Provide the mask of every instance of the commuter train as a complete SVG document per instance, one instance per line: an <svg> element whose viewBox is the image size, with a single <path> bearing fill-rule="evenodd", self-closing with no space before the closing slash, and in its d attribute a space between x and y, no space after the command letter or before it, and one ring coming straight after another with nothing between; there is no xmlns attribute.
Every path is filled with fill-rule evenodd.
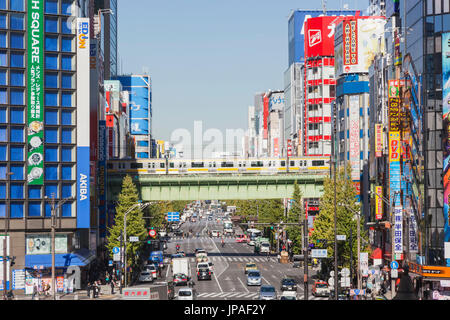
<svg viewBox="0 0 450 320"><path fill-rule="evenodd" d="M137 173L144 174L233 174L274 174L287 172L286 159L276 158L242 159L205 159L201 160L181 159L150 159L128 160L108 160L107 169L108 174L133 174ZM296 157L294 158L289 158L289 172L303 172L307 173L328 172L330 167L330 157Z"/></svg>

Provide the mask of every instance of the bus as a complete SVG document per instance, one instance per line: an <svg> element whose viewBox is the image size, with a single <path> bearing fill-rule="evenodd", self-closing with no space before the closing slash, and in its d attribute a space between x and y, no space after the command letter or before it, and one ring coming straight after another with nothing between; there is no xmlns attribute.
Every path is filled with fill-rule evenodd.
<svg viewBox="0 0 450 320"><path fill-rule="evenodd" d="M258 229L247 229L247 231L248 245L252 246L256 244L255 243L256 238L261 237L262 235L262 231Z"/></svg>

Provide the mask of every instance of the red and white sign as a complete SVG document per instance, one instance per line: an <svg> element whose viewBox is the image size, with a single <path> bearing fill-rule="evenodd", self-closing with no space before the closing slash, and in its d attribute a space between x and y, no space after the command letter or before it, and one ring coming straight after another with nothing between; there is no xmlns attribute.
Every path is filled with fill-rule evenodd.
<svg viewBox="0 0 450 320"><path fill-rule="evenodd" d="M383 129L382 124L375 124L375 156L378 157L382 157L383 141L383 137L382 132L383 134Z"/></svg>
<svg viewBox="0 0 450 320"><path fill-rule="evenodd" d="M153 229L152 228L149 232L149 236L151 237L155 237L156 235L156 231Z"/></svg>
<svg viewBox="0 0 450 320"><path fill-rule="evenodd" d="M287 155L288 157L292 157L292 141L293 140L289 139L287 141Z"/></svg>
<svg viewBox="0 0 450 320"><path fill-rule="evenodd" d="M322 42L322 38L321 31L320 29L311 29L313 30L308 30L309 46L310 47L312 47Z"/></svg>

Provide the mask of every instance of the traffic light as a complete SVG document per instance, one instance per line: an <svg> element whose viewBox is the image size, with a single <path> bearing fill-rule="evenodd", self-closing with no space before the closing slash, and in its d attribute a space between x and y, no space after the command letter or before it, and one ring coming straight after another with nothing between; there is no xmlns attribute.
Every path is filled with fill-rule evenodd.
<svg viewBox="0 0 450 320"><path fill-rule="evenodd" d="M151 240L147 240L147 244L151 244L153 242Z"/></svg>

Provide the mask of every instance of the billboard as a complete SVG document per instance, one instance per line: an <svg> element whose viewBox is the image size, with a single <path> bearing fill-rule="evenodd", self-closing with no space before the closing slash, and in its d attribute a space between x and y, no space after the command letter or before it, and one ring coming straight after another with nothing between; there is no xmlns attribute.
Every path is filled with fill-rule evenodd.
<svg viewBox="0 0 450 320"><path fill-rule="evenodd" d="M77 177L77 228L90 228L90 121L89 123L90 116L90 51L89 18L77 18L77 87L77 167L76 171Z"/></svg>
<svg viewBox="0 0 450 320"><path fill-rule="evenodd" d="M397 254L402 254L403 252L403 223L402 210L403 210L402 206L395 206L394 209L394 223L395 221L394 228L394 253Z"/></svg>
<svg viewBox="0 0 450 320"><path fill-rule="evenodd" d="M381 186L376 186L375 189L375 214L376 220L381 220L383 217L383 201L381 196L383 196L383 187Z"/></svg>
<svg viewBox="0 0 450 320"><path fill-rule="evenodd" d="M450 32L442 33L442 58L443 90L443 114L444 142L443 140L444 148L444 177L443 181L444 187L444 219L445 223L444 230L444 242L450 242L450 212L449 208L450 186L450 134Z"/></svg>
<svg viewBox="0 0 450 320"><path fill-rule="evenodd" d="M349 98L349 159L351 166L352 171L351 172L352 180L359 181L361 173L360 168L360 112L359 95L350 95Z"/></svg>
<svg viewBox="0 0 450 320"><path fill-rule="evenodd" d="M395 206L395 203L400 203L400 189L401 185L400 166L400 154L401 150L400 141L400 132L396 131L397 132L389 132L389 170L390 192L390 205Z"/></svg>
<svg viewBox="0 0 450 320"><path fill-rule="evenodd" d="M263 102L263 139L268 139L268 126L269 108L269 100L268 96L264 95Z"/></svg>
<svg viewBox="0 0 450 320"><path fill-rule="evenodd" d="M383 125L381 124L375 124L375 157L382 157L383 147Z"/></svg>
<svg viewBox="0 0 450 320"><path fill-rule="evenodd" d="M291 66L295 62L304 62L305 58L305 47L304 43L305 39L305 30L304 25L306 21L310 18L316 17L323 16L323 10L294 10L288 19L288 65ZM356 10L328 10L326 16L359 16L360 11Z"/></svg>
<svg viewBox="0 0 450 320"><path fill-rule="evenodd" d="M375 18L367 17L360 17L356 18L347 18L336 28L335 56L336 77L346 73L367 73L372 62L376 54L384 51L384 31L385 19L380 17Z"/></svg>
<svg viewBox="0 0 450 320"><path fill-rule="evenodd" d="M389 127L389 131L399 131L400 129L400 99L398 98L389 98L388 101L388 107Z"/></svg>
<svg viewBox="0 0 450 320"><path fill-rule="evenodd" d="M44 0L28 0L28 22L27 26L28 34L28 42L27 85L28 97L27 122L28 126L27 143L27 180L30 185L43 185L44 175L44 125L43 121L44 117Z"/></svg>
<svg viewBox="0 0 450 320"><path fill-rule="evenodd" d="M107 211L106 202L107 201L106 194L107 175L106 172L107 148L106 121L101 120L98 122L99 138L98 144L99 146L98 169L98 181L99 209L99 238L106 238L106 209Z"/></svg>
<svg viewBox="0 0 450 320"><path fill-rule="evenodd" d="M284 96L284 92L274 92L270 95L269 104L269 111L276 110L284 110L285 99Z"/></svg>

